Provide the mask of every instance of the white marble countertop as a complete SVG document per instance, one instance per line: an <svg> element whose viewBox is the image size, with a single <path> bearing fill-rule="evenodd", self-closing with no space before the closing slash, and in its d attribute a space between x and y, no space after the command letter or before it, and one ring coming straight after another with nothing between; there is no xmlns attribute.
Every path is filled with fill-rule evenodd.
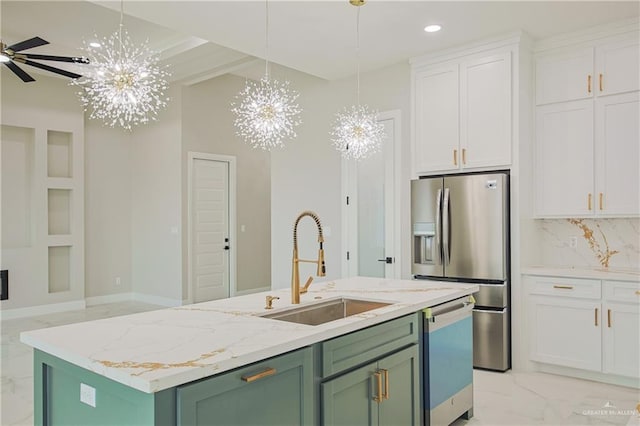
<svg viewBox="0 0 640 426"><path fill-rule="evenodd" d="M640 270L632 269L604 269L581 267L561 267L531 266L521 268L521 273L527 275L549 276L592 279L629 281L636 282L640 281Z"/></svg>
<svg viewBox="0 0 640 426"><path fill-rule="evenodd" d="M21 333L22 342L71 363L146 393L152 393L213 375L386 321L478 291L478 285L445 282L397 280L355 277L312 284L308 293L301 295L301 305L343 296L375 301L392 302L389 306L316 326L298 324L255 316L290 307L290 290L279 290L184 306ZM271 311L264 310L266 295L278 296Z"/></svg>

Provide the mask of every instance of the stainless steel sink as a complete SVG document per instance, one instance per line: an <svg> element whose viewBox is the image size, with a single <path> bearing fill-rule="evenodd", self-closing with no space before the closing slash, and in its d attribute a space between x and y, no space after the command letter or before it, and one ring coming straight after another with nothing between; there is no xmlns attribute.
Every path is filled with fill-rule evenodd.
<svg viewBox="0 0 640 426"><path fill-rule="evenodd" d="M260 315L263 317L302 324L311 325L318 325L383 307L390 305L390 303L377 302L346 298L339 298L304 306L297 307L284 310L277 312Z"/></svg>

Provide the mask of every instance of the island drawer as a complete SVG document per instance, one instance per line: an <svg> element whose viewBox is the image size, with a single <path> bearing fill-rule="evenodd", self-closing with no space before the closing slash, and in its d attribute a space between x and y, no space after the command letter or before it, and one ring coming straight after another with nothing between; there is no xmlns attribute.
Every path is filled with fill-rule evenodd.
<svg viewBox="0 0 640 426"><path fill-rule="evenodd" d="M311 347L301 349L255 363L232 371L177 387L176 395L177 407L177 426L188 425L219 426L226 425L308 425L313 423L313 351Z"/></svg>
<svg viewBox="0 0 640 426"><path fill-rule="evenodd" d="M348 369L364 364L409 345L417 343L419 339L419 328L418 314L409 315L329 340L321 343L322 364L322 378L327 377Z"/></svg>
<svg viewBox="0 0 640 426"><path fill-rule="evenodd" d="M540 277L534 276L530 278L530 284L529 293L533 294L576 298L601 299L601 285L600 280L570 278L550 277Z"/></svg>

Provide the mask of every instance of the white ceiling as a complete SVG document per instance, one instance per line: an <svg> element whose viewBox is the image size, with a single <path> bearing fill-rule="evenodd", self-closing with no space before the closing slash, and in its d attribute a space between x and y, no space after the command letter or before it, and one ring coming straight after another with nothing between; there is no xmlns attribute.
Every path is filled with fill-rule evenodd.
<svg viewBox="0 0 640 426"><path fill-rule="evenodd" d="M365 71L404 61L411 57L501 34L522 30L537 39L640 15L640 1L497 1L424 1L370 0L360 11L360 52L361 70ZM134 40L142 41L148 38L151 48L161 51L162 58L172 66L173 80L191 83L229 72L242 73L244 68L262 69L264 64L254 59L265 57L265 1L217 1L124 1L125 27ZM273 62L325 79L336 79L354 74L356 69L356 7L350 5L347 0L307 0L289 1L269 0L269 59ZM2 39L7 45L38 35L52 43L37 49L32 52L77 56L83 40L90 40L95 35L106 36L118 29L120 1L3 1L1 5ZM428 34L421 29L428 23L440 23L444 28L440 33Z"/></svg>

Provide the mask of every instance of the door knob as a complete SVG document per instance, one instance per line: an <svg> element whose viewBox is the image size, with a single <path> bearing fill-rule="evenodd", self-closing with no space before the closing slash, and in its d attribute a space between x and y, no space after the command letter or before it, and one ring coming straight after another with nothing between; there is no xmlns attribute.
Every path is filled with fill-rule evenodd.
<svg viewBox="0 0 640 426"><path fill-rule="evenodd" d="M378 259L379 262L385 262L387 264L392 264L393 262L393 258L391 257L387 257L383 259Z"/></svg>

